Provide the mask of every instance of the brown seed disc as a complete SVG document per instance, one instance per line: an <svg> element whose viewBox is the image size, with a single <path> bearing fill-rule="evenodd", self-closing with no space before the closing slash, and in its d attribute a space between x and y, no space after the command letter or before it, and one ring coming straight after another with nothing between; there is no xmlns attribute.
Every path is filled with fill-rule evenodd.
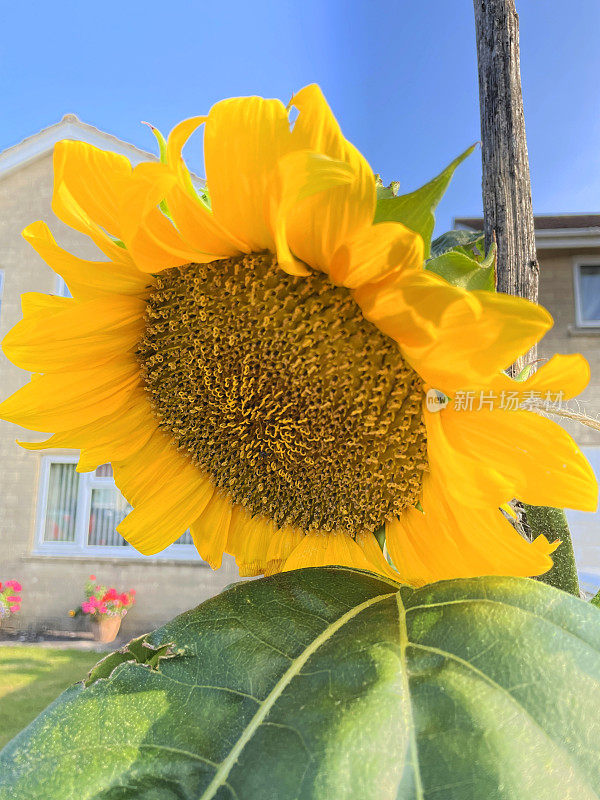
<svg viewBox="0 0 600 800"><path fill-rule="evenodd" d="M307 277L292 277L280 269L271 254L254 254L203 265L191 264L161 272L148 301L145 332L137 352L145 385L161 427L237 502L253 513L269 516L279 525L292 525L306 530L372 531L419 500L423 471L427 468L425 428L422 415L423 381L403 359L396 344L365 319L348 289L334 286L324 274L316 272Z"/></svg>

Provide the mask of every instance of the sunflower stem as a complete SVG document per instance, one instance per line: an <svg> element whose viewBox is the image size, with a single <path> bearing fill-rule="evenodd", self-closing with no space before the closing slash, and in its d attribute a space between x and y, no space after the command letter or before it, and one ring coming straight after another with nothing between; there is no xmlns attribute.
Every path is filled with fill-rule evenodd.
<svg viewBox="0 0 600 800"><path fill-rule="evenodd" d="M577 571L571 537L565 513L562 509L547 507L532 506L523 504L526 515L527 525L533 541L538 535L545 535L550 542L561 541L560 545L552 555L554 565L550 571L539 577L539 580L575 596L579 597L580 593Z"/></svg>

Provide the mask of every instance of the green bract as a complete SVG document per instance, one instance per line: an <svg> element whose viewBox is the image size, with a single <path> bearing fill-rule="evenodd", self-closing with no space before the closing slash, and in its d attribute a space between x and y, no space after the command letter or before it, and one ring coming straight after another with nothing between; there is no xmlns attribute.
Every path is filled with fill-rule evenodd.
<svg viewBox="0 0 600 800"><path fill-rule="evenodd" d="M435 224L434 211L445 192L456 169L460 163L472 153L477 145L472 145L452 162L437 176L428 183L409 194L394 196L394 183L387 187L380 187L375 214L374 223L386 221L399 222L421 235L424 242L426 259L430 257L431 240Z"/></svg>
<svg viewBox="0 0 600 800"><path fill-rule="evenodd" d="M546 585L527 579L492 578L448 581L412 591L365 573L335 567L305 569L235 586L105 660L93 670L87 686L72 686L0 754L0 799L91 800L142 798L157 800L339 800L546 800L591 800L600 792L597 723L600 700L600 612L594 607Z"/></svg>

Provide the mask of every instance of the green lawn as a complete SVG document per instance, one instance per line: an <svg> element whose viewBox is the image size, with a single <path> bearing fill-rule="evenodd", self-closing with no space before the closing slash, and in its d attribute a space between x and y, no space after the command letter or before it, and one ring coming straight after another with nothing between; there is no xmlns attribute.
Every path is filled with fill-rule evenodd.
<svg viewBox="0 0 600 800"><path fill-rule="evenodd" d="M33 719L68 686L82 679L93 665L103 657L102 653L72 650L50 649L32 646L22 646L8 647L0 645L0 749Z"/></svg>

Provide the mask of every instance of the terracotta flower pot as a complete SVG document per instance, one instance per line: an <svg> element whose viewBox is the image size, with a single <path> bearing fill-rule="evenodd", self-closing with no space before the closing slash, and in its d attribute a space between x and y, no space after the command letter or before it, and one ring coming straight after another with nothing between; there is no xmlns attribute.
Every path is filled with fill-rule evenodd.
<svg viewBox="0 0 600 800"><path fill-rule="evenodd" d="M94 639L99 642L108 643L114 641L118 634L120 629L122 618L117 615L108 615L104 614L94 621L93 629Z"/></svg>

